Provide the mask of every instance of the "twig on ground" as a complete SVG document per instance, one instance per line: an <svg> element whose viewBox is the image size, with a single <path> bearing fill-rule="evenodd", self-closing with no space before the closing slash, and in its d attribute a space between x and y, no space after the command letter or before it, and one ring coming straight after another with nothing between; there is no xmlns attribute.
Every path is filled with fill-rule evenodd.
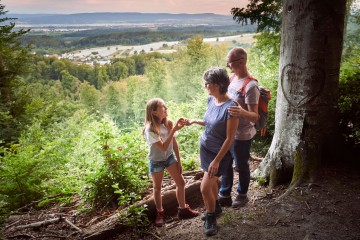
<svg viewBox="0 0 360 240"><path fill-rule="evenodd" d="M307 202L306 200L305 203L308 209L310 209L310 207L308 203Z"/></svg>
<svg viewBox="0 0 360 240"><path fill-rule="evenodd" d="M42 221L29 224L17 226L16 225L15 229L34 228L41 227L41 226L45 226L55 223L60 222L62 220L62 216L59 216L58 218L46 220Z"/></svg>
<svg viewBox="0 0 360 240"><path fill-rule="evenodd" d="M15 238L36 238L34 236L27 234L17 234L19 235L10 236L6 237L10 239Z"/></svg>
<svg viewBox="0 0 360 240"><path fill-rule="evenodd" d="M79 232L82 233L82 230L67 219L65 218L64 217L65 222L75 229Z"/></svg>
<svg viewBox="0 0 360 240"><path fill-rule="evenodd" d="M65 236L53 235L44 235L42 236L38 236L35 238L46 238L44 239L51 238L57 238L66 239L66 237Z"/></svg>
<svg viewBox="0 0 360 240"><path fill-rule="evenodd" d="M274 225L277 225L280 220L280 219L281 218L277 219Z"/></svg>
<svg viewBox="0 0 360 240"><path fill-rule="evenodd" d="M91 220L85 225L86 227L90 226L95 222L104 217L105 216L98 216L96 217Z"/></svg>
<svg viewBox="0 0 360 240"><path fill-rule="evenodd" d="M155 234L151 232L147 231L141 231L141 233L145 233L146 234L151 235L157 239L161 240L161 238Z"/></svg>
<svg viewBox="0 0 360 240"><path fill-rule="evenodd" d="M175 222L165 228L168 230L171 229L177 226L178 224L179 226L179 222Z"/></svg>
<svg viewBox="0 0 360 240"><path fill-rule="evenodd" d="M17 224L17 223L21 221L21 219L18 220L6 226L5 225L5 229L8 229L13 226Z"/></svg>
<svg viewBox="0 0 360 240"><path fill-rule="evenodd" d="M321 185L314 183L309 183L308 186L308 188L312 188L313 186L320 187L321 187Z"/></svg>
<svg viewBox="0 0 360 240"><path fill-rule="evenodd" d="M73 232L67 236L66 235L66 239L70 239L70 237L76 234L77 234L77 232Z"/></svg>

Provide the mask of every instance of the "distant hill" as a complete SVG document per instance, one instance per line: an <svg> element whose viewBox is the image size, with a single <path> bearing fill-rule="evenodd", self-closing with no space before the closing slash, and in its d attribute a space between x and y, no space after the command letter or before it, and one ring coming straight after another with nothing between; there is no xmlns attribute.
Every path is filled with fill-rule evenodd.
<svg viewBox="0 0 360 240"><path fill-rule="evenodd" d="M202 24L211 25L236 25L231 15L221 15L209 13L199 14L180 14L158 13L147 13L127 12L123 13L105 12L101 12L97 13L89 13L67 14L14 14L8 13L6 17L17 18L15 21L16 24L37 25L43 25L60 24L64 25L81 24L128 24L135 23L160 24L181 24L204 25Z"/></svg>

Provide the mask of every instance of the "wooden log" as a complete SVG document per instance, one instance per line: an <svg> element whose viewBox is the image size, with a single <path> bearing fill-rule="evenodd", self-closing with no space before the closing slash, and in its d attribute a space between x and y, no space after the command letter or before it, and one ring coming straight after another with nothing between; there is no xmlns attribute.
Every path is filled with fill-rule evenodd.
<svg viewBox="0 0 360 240"><path fill-rule="evenodd" d="M118 222L119 213L117 211L116 213L100 222L83 230L83 240L93 240L106 239L115 235L119 233L126 228ZM163 207L166 213L170 215L176 213L178 205L176 197L176 190L169 190L163 194ZM199 180L190 184L185 186L186 202L191 205L192 203L199 202L199 199L201 199L200 187L201 181ZM152 220L155 216L156 210L155 203L152 197L150 198L136 203L137 206L142 206L146 204L148 209L147 213L148 217ZM125 211L126 209L122 210Z"/></svg>

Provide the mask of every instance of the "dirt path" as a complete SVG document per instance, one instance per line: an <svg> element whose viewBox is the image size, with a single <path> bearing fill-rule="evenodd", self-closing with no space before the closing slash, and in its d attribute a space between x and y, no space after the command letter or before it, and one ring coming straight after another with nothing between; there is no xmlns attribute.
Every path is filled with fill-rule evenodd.
<svg viewBox="0 0 360 240"><path fill-rule="evenodd" d="M211 237L205 237L203 233L203 221L199 218L181 221L168 217L168 221L164 228L152 227L141 234L121 234L112 239L158 239L238 239L257 240L261 239L278 240L298 239L303 240L318 239L329 240L333 239L350 240L360 239L360 173L357 169L339 170L333 166L323 170L316 183L303 185L297 188L282 200L275 200L287 190L283 185L271 190L258 186L252 181L250 192L250 200L246 207L236 210L229 208L225 208L223 213L218 220L218 234ZM204 206L200 205L199 210Z"/></svg>
<svg viewBox="0 0 360 240"><path fill-rule="evenodd" d="M261 240L266 239L273 240L298 240L310 240L314 239L329 240L356 240L360 239L360 173L359 168L349 167L343 170L336 167L327 167L321 171L320 175L316 182L311 184L305 184L297 188L281 200L277 201L278 197L286 191L286 186L280 186L271 190L267 188L258 186L256 182L252 182L249 193L250 201L246 206L240 209L224 208L223 214L218 218L218 234L208 239L234 239ZM81 239L81 234L73 227L64 221L58 223L32 229L14 230L15 226L32 223L46 219L53 219L61 215L79 227L83 228L102 220L111 215L114 212L104 210L92 213L79 213L75 200L72 206L56 206L46 209L38 210L31 208L24 214L11 216L2 230L6 235L2 239ZM199 217L187 220L178 220L176 216L167 216L165 227L157 228L152 225L146 229L138 230L132 229L109 239L179 239L207 239L203 233L203 222ZM200 200L195 207L201 211L203 207L200 195ZM253 169L257 163L252 163Z"/></svg>

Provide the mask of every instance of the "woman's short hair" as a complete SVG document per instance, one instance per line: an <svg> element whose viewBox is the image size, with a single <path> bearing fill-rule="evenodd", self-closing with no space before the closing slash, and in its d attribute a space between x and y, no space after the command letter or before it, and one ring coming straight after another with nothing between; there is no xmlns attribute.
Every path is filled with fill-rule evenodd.
<svg viewBox="0 0 360 240"><path fill-rule="evenodd" d="M229 77L226 70L222 68L214 67L212 67L204 73L203 78L204 79L206 83L211 83L216 84L219 86L219 90L220 94L226 94L230 83Z"/></svg>

